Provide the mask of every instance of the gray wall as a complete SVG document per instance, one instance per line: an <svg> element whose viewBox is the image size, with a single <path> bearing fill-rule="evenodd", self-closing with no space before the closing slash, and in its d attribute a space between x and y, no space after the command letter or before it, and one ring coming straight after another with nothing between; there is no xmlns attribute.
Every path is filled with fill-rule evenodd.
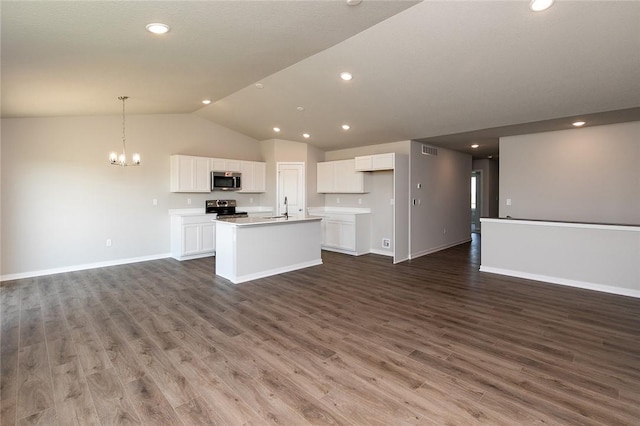
<svg viewBox="0 0 640 426"><path fill-rule="evenodd" d="M500 138L500 217L506 217L546 220L632 224L640 225L640 122L619 124ZM511 206L506 205L506 199L511 199Z"/></svg>
<svg viewBox="0 0 640 426"><path fill-rule="evenodd" d="M141 115L127 117L127 144L129 152L138 151L142 157L142 166L122 168L108 165L108 152L121 149L121 116L105 116L50 118L3 119L1 133L1 208L2 258L0 276L164 254L169 253L169 209L178 208L204 207L204 200L217 197L216 193L192 194L169 193L169 155L182 154L262 161L258 142L193 115ZM261 205L260 194L234 194L240 205L248 205L252 197L254 205ZM107 238L112 239L113 247L105 247ZM153 198L158 200L157 207L152 204Z"/></svg>
<svg viewBox="0 0 640 426"><path fill-rule="evenodd" d="M438 156L425 155L421 153L422 143L412 142L410 164L411 200L415 199L417 204L410 207L411 226L410 241L410 256L415 257L470 240L470 182L472 167L472 159L470 155L438 147ZM420 183L421 189L417 188Z"/></svg>

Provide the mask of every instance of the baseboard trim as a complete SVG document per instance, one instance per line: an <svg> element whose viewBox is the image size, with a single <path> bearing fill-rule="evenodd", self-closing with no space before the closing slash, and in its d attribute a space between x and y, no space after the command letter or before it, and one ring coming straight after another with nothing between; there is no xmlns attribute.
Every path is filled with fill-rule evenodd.
<svg viewBox="0 0 640 426"><path fill-rule="evenodd" d="M375 249L370 249L369 253L374 254L386 256L391 257L395 256L394 255L392 252Z"/></svg>
<svg viewBox="0 0 640 426"><path fill-rule="evenodd" d="M471 241L471 238L467 238L459 241L447 244L433 248L418 252L409 254L409 259L414 259L426 255L450 248L458 245L467 243Z"/></svg>
<svg viewBox="0 0 640 426"><path fill-rule="evenodd" d="M262 271L257 273L249 274L244 275L235 277L235 279L225 278L232 282L233 284L237 284L262 278L280 274L323 264L322 259L316 259L310 261L298 263L293 265L271 269L272 270Z"/></svg>
<svg viewBox="0 0 640 426"><path fill-rule="evenodd" d="M160 254L122 259L85 264L68 266L64 267L20 273L4 275L0 276L0 282L50 275L77 271L91 269L113 266L163 259L172 257L169 253Z"/></svg>
<svg viewBox="0 0 640 426"><path fill-rule="evenodd" d="M484 272L521 278L555 284L579 288L596 291L631 297L640 298L640 290L636 290L602 284L562 278L519 271L485 266L480 266L480 271Z"/></svg>

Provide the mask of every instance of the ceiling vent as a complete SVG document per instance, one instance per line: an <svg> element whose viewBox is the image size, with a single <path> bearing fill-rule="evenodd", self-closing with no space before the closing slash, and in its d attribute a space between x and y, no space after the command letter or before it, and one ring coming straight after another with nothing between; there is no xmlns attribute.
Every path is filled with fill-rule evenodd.
<svg viewBox="0 0 640 426"><path fill-rule="evenodd" d="M422 154L424 155L428 155L437 156L438 154L438 149L434 147L422 144Z"/></svg>

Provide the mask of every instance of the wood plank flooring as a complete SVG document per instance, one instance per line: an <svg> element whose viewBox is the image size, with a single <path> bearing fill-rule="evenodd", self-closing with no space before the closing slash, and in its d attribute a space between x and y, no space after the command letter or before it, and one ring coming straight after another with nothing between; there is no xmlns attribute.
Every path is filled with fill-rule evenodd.
<svg viewBox="0 0 640 426"><path fill-rule="evenodd" d="M468 425L473 424L640 425L640 300L478 272L479 240L470 243L394 266L387 257L369 255L356 258L323 251L324 265L236 285L214 276L214 258L182 262L162 260L6 282L0 288L0 392L2 425L115 425L120 424L175 425L223 424L232 425L303 425L307 424L356 425Z"/></svg>

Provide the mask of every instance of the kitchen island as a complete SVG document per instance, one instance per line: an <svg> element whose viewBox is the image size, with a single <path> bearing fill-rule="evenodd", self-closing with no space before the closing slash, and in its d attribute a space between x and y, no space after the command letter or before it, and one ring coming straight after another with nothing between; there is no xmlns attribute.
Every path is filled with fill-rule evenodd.
<svg viewBox="0 0 640 426"><path fill-rule="evenodd" d="M321 264L321 217L273 217L267 218L253 217L216 219L216 256L215 273L235 284Z"/></svg>

